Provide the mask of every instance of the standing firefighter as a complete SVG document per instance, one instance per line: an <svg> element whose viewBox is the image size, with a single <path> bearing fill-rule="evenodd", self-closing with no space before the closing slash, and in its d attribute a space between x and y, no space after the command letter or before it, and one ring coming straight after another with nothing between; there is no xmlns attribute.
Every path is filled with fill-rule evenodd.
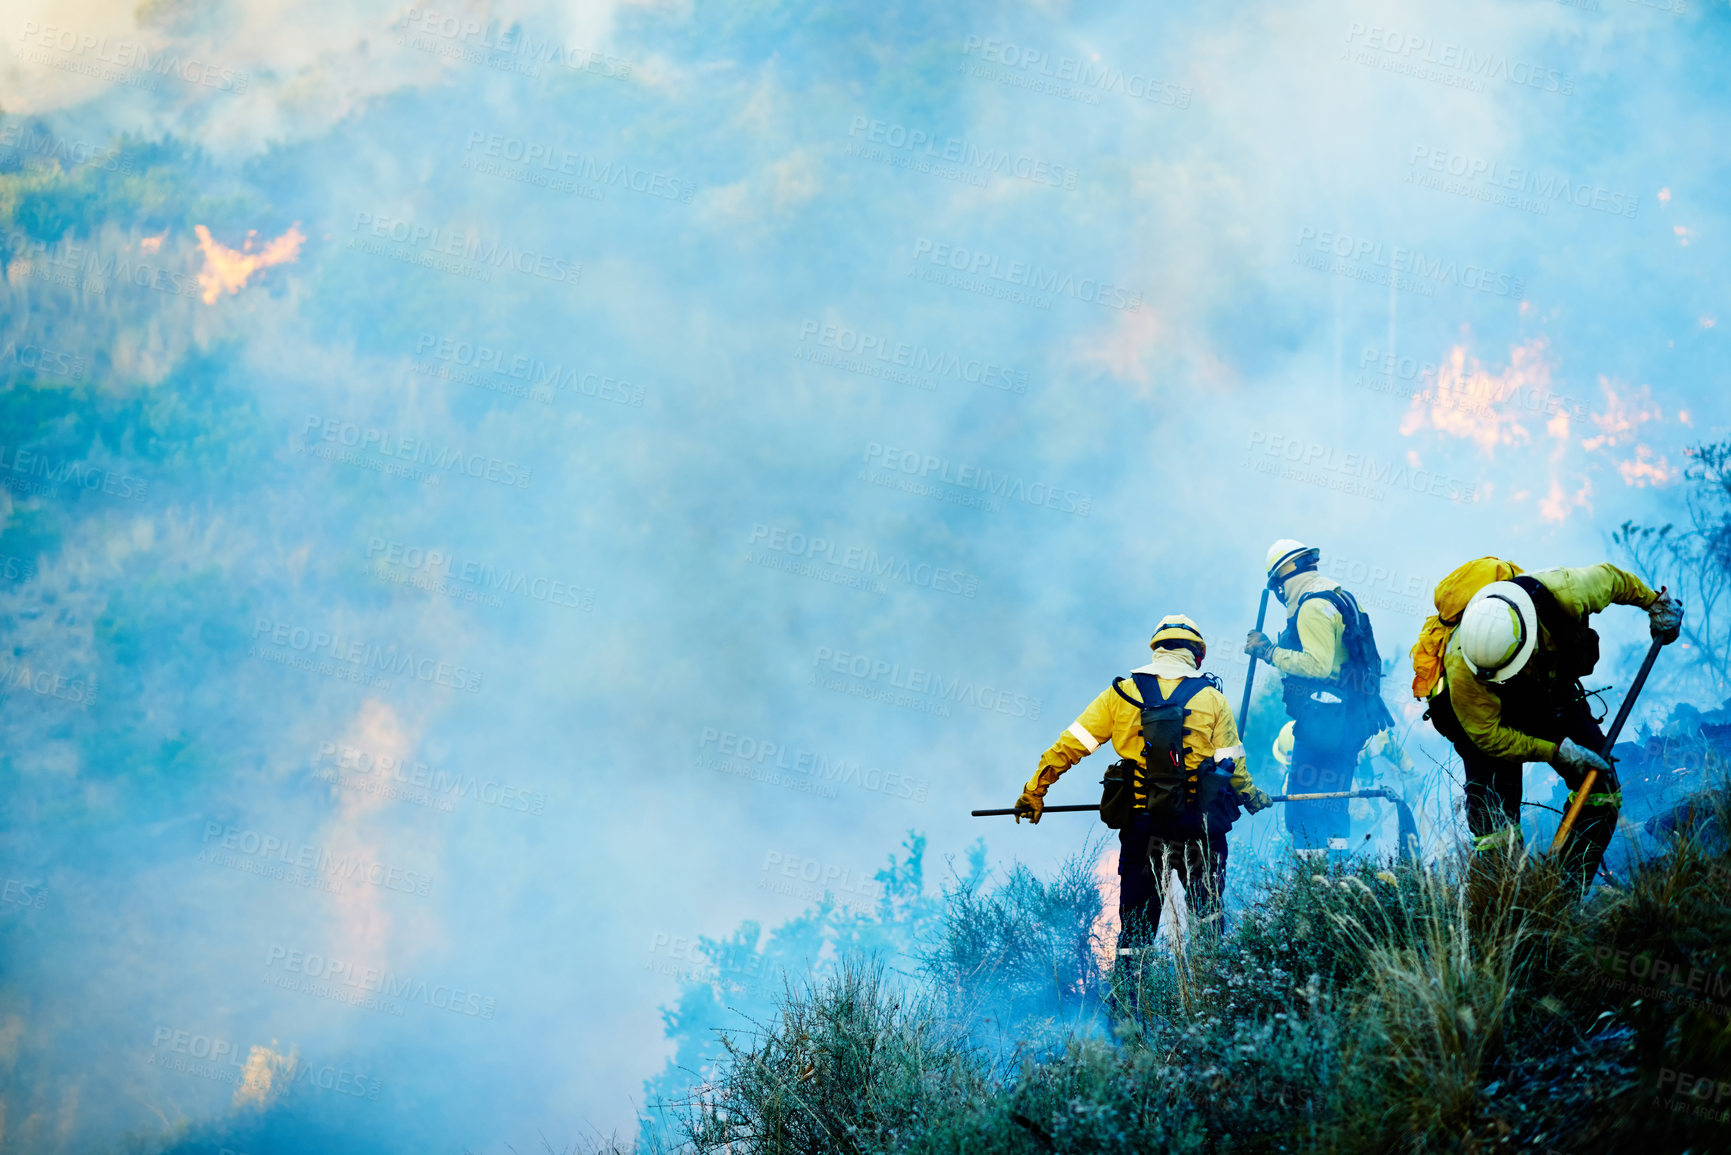
<svg viewBox="0 0 1731 1155"><path fill-rule="evenodd" d="M1100 694L1044 754L1016 805L1017 817L1039 822L1046 790L1067 770L1109 740L1121 758L1106 771L1100 816L1120 834L1120 950L1149 941L1157 928L1170 871L1179 873L1189 910L1200 919L1215 918L1224 886L1227 851L1225 834L1243 807L1253 813L1269 805L1268 795L1252 785L1229 706L1216 677L1198 672L1207 647L1195 623L1181 614L1162 618L1150 642L1153 659Z"/></svg>
<svg viewBox="0 0 1731 1155"><path fill-rule="evenodd" d="M1414 650L1415 694L1429 697L1428 717L1461 756L1465 768L1467 817L1474 851L1521 849L1520 809L1523 762L1550 762L1571 791L1570 803L1589 769L1598 773L1578 820L1563 848L1563 867L1583 890L1594 878L1617 823L1622 798L1615 771L1600 753L1605 737L1589 707L1581 679L1593 671L1599 656L1599 639L1587 618L1614 603L1647 609L1652 637L1668 644L1680 633L1684 609L1678 600L1654 592L1638 577L1608 563L1525 574L1510 563L1486 557L1458 568L1437 587L1438 616L1428 621Z"/></svg>
<svg viewBox="0 0 1731 1155"><path fill-rule="evenodd" d="M1284 704L1295 726L1286 793L1301 794L1349 791L1359 752L1367 739L1394 724L1380 693L1381 664L1369 618L1346 591L1317 572L1321 552L1290 538L1274 542L1267 555L1267 584L1287 609L1287 622L1277 642L1254 629L1248 635L1244 651L1282 672ZM1322 857L1331 853L1342 858L1349 851L1350 814L1346 798L1287 803L1286 822L1300 856Z"/></svg>

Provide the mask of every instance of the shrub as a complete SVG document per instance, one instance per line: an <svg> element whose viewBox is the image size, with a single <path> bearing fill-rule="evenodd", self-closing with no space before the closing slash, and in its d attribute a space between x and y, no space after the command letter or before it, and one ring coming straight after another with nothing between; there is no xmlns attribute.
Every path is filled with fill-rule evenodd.
<svg viewBox="0 0 1731 1155"><path fill-rule="evenodd" d="M771 1153L1150 1152L1427 1152L1501 1150L1724 1150L1731 1124L1709 1110L1731 1067L1731 910L1725 903L1731 860L1723 839L1700 832L1731 828L1731 787L1722 784L1667 844L1581 903L1549 857L1482 856L1419 867L1395 862L1316 869L1295 861L1275 874L1229 932L1204 932L1101 973L1091 936L1098 903L1083 855L1046 883L1019 868L989 891L979 877L949 894L939 936L915 982L878 963L845 963L834 977L786 987L775 1014L726 1040L726 1056L703 1087L678 1106L680 1147L695 1152Z"/></svg>

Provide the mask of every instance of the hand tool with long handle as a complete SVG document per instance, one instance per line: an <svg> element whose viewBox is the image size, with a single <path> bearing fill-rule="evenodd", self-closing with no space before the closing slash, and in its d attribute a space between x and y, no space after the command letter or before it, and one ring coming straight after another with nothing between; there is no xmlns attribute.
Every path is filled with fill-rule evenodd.
<svg viewBox="0 0 1731 1155"><path fill-rule="evenodd" d="M1620 733L1664 643L1659 638L1654 638L1642 664L1616 716L1600 753L1608 762ZM1597 772L1590 769L1584 777L1573 801L1563 819L1551 846L1551 853L1559 852L1572 830L1596 780ZM1661 587L1661 597L1665 593Z"/></svg>
<svg viewBox="0 0 1731 1155"><path fill-rule="evenodd" d="M1289 802L1380 797L1388 797L1389 793L1386 788L1375 788L1362 790L1315 793L1274 795L1270 797L1270 802Z"/></svg>
<svg viewBox="0 0 1731 1155"><path fill-rule="evenodd" d="M1361 790L1319 793L1278 795L1270 798L1270 802L1290 802L1334 799L1381 798L1391 802L1396 807L1397 825L1397 839L1400 852L1405 859L1417 863L1420 858L1419 837L1415 818L1404 798L1388 786Z"/></svg>
<svg viewBox="0 0 1731 1155"><path fill-rule="evenodd" d="M1246 683L1243 694L1238 719L1238 730L1240 745L1244 744L1257 662L1257 657L1251 654L1246 676ZM1255 630L1260 633L1263 629L1271 591L1265 587L1261 594Z"/></svg>
<svg viewBox="0 0 1731 1155"><path fill-rule="evenodd" d="M1401 853L1410 860L1417 862L1419 855L1417 826L1411 811L1404 799L1390 788L1379 788L1353 791L1271 796L1270 802L1309 801L1342 798L1382 798L1394 804L1397 812L1397 830ZM1056 805L1044 807L1041 814L1080 812L1098 813L1099 805ZM975 809L970 814L975 817L1002 816L1014 816L1016 812L1015 808Z"/></svg>
<svg viewBox="0 0 1731 1155"><path fill-rule="evenodd" d="M1242 744L1251 696L1257 659L1252 655L1247 673L1247 679L1240 710L1238 727L1240 743ZM1098 812L1098 805L1061 805L1044 807L1042 813L1056 813L1089 811ZM1013 816L1017 811L1013 808L996 808L992 809L978 809L971 811L971 816L977 817L996 816ZM1264 627L1270 591L1264 588L1260 600L1256 628L1259 633Z"/></svg>

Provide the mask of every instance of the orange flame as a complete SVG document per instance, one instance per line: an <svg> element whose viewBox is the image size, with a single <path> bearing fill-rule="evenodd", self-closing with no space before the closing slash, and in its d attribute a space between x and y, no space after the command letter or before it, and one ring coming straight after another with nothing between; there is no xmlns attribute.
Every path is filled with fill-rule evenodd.
<svg viewBox="0 0 1731 1155"><path fill-rule="evenodd" d="M1618 470L1626 484L1633 487L1660 486L1668 485L1680 476L1680 470L1670 465L1666 456L1659 456L1655 462L1653 451L1649 446L1642 444L1635 447L1636 457L1618 464Z"/></svg>
<svg viewBox="0 0 1731 1155"><path fill-rule="evenodd" d="M1590 499L1592 491L1590 479L1581 475L1579 486L1572 496L1565 493L1561 480L1562 466L1569 447L1571 423L1568 411L1559 411L1547 422L1546 431L1553 441L1553 448L1547 463L1550 479L1546 496L1539 504L1539 512L1542 519L1551 522L1562 522L1573 509L1580 508L1591 510Z"/></svg>
<svg viewBox="0 0 1731 1155"><path fill-rule="evenodd" d="M1608 402L1603 413L1590 414L1591 420L1600 431L1599 435L1583 440L1582 448L1591 451L1625 442L1643 425L1650 421L1663 420L1662 412L1652 398L1650 386L1644 385L1636 391L1601 376L1600 384Z"/></svg>
<svg viewBox="0 0 1731 1155"><path fill-rule="evenodd" d="M1091 926L1090 936L1093 953L1102 972L1109 971L1115 962L1117 939L1120 930L1118 910L1120 893L1120 879L1118 871L1119 849L1114 846L1104 850L1093 870L1094 883L1101 899L1101 910Z"/></svg>
<svg viewBox="0 0 1731 1155"><path fill-rule="evenodd" d="M159 251L163 242L167 235L167 228L161 234L143 237L139 242L141 251L147 254L154 254Z"/></svg>
<svg viewBox="0 0 1731 1155"><path fill-rule="evenodd" d="M393 944L393 919L377 888L359 879L332 897L332 911L336 916L337 950L345 957L383 963ZM383 795L343 791L335 798L337 810L322 836L331 853L341 858L378 861L382 853L371 830L372 821L388 801ZM416 736L391 706L374 698L365 699L345 738L345 745L370 752L376 758L391 758L401 765L416 746Z"/></svg>
<svg viewBox="0 0 1731 1155"><path fill-rule="evenodd" d="M1399 430L1407 437L1427 429L1442 435L1470 441L1487 457L1500 445L1527 450L1540 434L1550 442L1551 451L1543 456L1547 478L1533 485L1513 484L1511 500L1527 502L1538 493L1537 512L1544 521L1561 522L1576 509L1592 510L1593 481L1577 452L1595 454L1621 447L1633 447L1634 457L1612 463L1625 484L1636 487L1670 485L1681 472L1650 447L1636 444L1644 425L1665 420L1647 385L1635 387L1600 377L1605 403L1604 411L1589 413L1551 392L1552 369L1542 337L1511 348L1508 367L1500 371L1488 370L1461 345L1454 346L1435 372L1429 386L1415 396ZM1595 430L1591 436L1579 437L1573 431L1585 419ZM1689 424L1688 414L1678 413L1678 421Z"/></svg>
<svg viewBox="0 0 1731 1155"><path fill-rule="evenodd" d="M242 1078L233 1095L232 1105L237 1111L245 1106L261 1110L268 1107L287 1088L278 1076L292 1073L297 1060L292 1047L287 1056L273 1049L276 1042L273 1038L272 1046L256 1045L252 1047L242 1073Z"/></svg>
<svg viewBox="0 0 1731 1155"><path fill-rule="evenodd" d="M1417 393L1399 431L1408 437L1425 428L1474 442L1483 453L1490 455L1498 445L1525 446L1533 439L1525 422L1529 415L1538 416L1553 405L1550 393L1551 368L1545 357L1546 343L1542 337L1511 349L1510 364L1502 373L1491 373L1475 358L1469 356L1464 345L1456 345L1438 368L1431 386Z"/></svg>
<svg viewBox="0 0 1731 1155"><path fill-rule="evenodd" d="M1540 515L1545 521L1562 522L1574 508L1591 509L1590 500L1592 491L1590 479L1581 476L1579 488L1572 494L1566 493L1560 480L1555 475L1550 480L1548 494L1539 506Z"/></svg>
<svg viewBox="0 0 1731 1155"><path fill-rule="evenodd" d="M252 252L256 230L250 230L241 250L231 249L214 240L204 225L194 226L200 248L205 258L205 267L197 274L204 303L213 305L223 290L233 295L241 289L254 271L282 263L295 261L306 238L299 229L298 222L281 236L269 242L259 251Z"/></svg>

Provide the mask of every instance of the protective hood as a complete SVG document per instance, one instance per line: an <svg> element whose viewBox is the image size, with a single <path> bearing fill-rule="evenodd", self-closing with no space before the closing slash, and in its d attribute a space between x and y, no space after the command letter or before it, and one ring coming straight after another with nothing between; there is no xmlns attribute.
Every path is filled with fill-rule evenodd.
<svg viewBox="0 0 1731 1155"><path fill-rule="evenodd" d="M1194 657L1187 649L1165 649L1156 652L1148 663L1132 672L1150 674L1158 677L1173 678L1196 677L1199 671Z"/></svg>
<svg viewBox="0 0 1731 1155"><path fill-rule="evenodd" d="M1310 593L1340 588L1338 583L1328 578L1319 572L1313 570L1299 573L1287 579L1284 585L1284 604L1289 610L1297 604L1300 598Z"/></svg>

